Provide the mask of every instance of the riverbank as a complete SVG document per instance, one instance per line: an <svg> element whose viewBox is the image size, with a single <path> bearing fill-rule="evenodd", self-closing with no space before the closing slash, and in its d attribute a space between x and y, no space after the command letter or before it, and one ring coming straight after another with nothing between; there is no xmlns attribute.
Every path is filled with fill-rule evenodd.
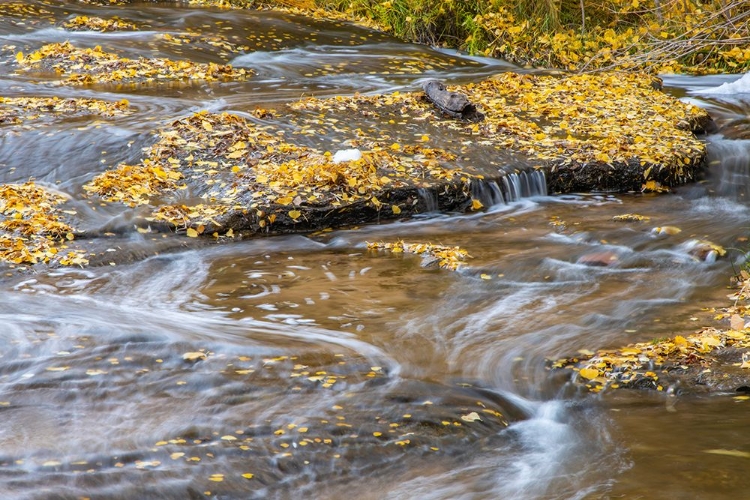
<svg viewBox="0 0 750 500"><path fill-rule="evenodd" d="M349 21L387 32L407 41L457 49L535 67L565 69L573 72L617 69L667 73L711 74L720 73L742 73L750 69L750 45L748 41L748 13L741 0L712 3L607 0L603 2L512 2L505 0L477 2L467 0L428 2L421 0L394 0L383 2L320 0L188 0L190 5L232 8L278 8L308 16Z"/></svg>

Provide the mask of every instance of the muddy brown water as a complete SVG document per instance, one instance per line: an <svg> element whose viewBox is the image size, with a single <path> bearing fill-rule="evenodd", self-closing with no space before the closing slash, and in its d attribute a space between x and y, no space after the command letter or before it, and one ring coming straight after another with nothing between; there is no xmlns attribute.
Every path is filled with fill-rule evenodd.
<svg viewBox="0 0 750 500"><path fill-rule="evenodd" d="M91 244L112 255L112 265L3 274L0 313L0 494L1 498L419 498L446 499L745 498L750 484L750 402L734 400L734 393L694 396L623 392L594 397L572 390L544 369L546 358L690 332L713 321L703 308L725 305L731 262L741 262L739 249L715 262L696 261L688 253L690 240L707 239L729 248L746 248L750 154L747 95L708 96L703 91L737 77L666 78L667 91L708 108L720 129L707 139L712 163L705 180L665 196L590 194L520 196L478 215L430 215L415 220L307 235L279 236L197 247L187 245L182 237L125 232ZM168 5L98 6L77 2L26 2L33 18L4 11L0 21L0 45L7 46L0 65L0 96L54 95L128 99L137 112L115 120L58 118L32 127L0 127L0 182L23 182L31 178L72 195L84 229L127 228L132 215L119 207L102 207L79 198L83 182L122 161L135 161L159 124L200 109L251 114L256 107L279 107L302 96L412 90L426 77L463 82L514 68L505 63L410 45L347 24L310 21L286 14L192 9ZM154 55L250 66L259 74L248 82L186 85L63 87L54 76L14 75L14 53L65 39L82 46L100 45L128 56ZM365 242L400 239L462 246L473 257L456 273L421 267L418 257L369 253ZM69 33L55 26L74 15L118 16L142 26L141 32ZM252 50L235 55L212 46L166 44L158 35L189 30L218 34ZM576 264L581 256L605 251L617 255L617 265L604 268ZM612 217L626 212L649 216L648 223L617 223ZM677 236L656 236L650 229L668 225L683 229ZM203 351L208 358L185 362L183 354Z"/></svg>

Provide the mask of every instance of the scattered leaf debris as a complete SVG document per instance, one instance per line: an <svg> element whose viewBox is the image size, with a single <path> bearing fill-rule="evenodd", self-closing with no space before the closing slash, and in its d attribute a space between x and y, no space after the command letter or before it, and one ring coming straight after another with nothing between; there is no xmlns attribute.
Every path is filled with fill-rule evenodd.
<svg viewBox="0 0 750 500"><path fill-rule="evenodd" d="M252 71L243 68L235 69L228 65L194 63L186 60L178 61L162 58L150 58L140 57L136 59L123 58L113 53L103 51L100 46L80 49L67 42L48 44L25 56L21 51L16 54L16 61L22 70L38 70L55 71L65 78L62 83L70 85L85 85L97 83L150 83L168 81L200 81L243 80L252 75Z"/></svg>
<svg viewBox="0 0 750 500"><path fill-rule="evenodd" d="M620 181L610 183L614 188L639 190L652 181L666 187L692 180L705 159L706 145L695 137L692 130L700 130L710 119L705 111L693 105L684 103L653 88L654 77L642 74L614 73L572 75L567 77L520 74L506 72L481 82L448 88L463 94L486 115L482 124L440 119L422 93L395 93L386 95L339 97L327 100L308 98L292 105L293 109L319 111L344 110L376 118L389 109L398 109L402 115L450 129L481 145L526 153L529 158L544 161L552 175L558 170L566 169L580 176L594 165L606 167L596 171L596 175L617 179L623 169L633 170L630 185L626 186ZM580 188L575 184L558 186L556 190L564 192Z"/></svg>
<svg viewBox="0 0 750 500"><path fill-rule="evenodd" d="M650 217L632 213L623 214L614 216L612 218L613 221L624 222L642 222L649 221Z"/></svg>
<svg viewBox="0 0 750 500"><path fill-rule="evenodd" d="M427 243L406 243L402 241L389 243L383 242L368 242L367 246L369 250L383 251L389 251L392 253L407 253L414 254L427 258L436 259L440 268L456 271L463 265L466 258L470 257L467 251L457 246L452 247Z"/></svg>
<svg viewBox="0 0 750 500"><path fill-rule="evenodd" d="M120 31L127 31L136 30L137 26L133 23L114 17L110 19L104 19L100 17L92 16L77 16L61 25L69 31L97 31L101 32Z"/></svg>
<svg viewBox="0 0 750 500"><path fill-rule="evenodd" d="M51 116L64 115L68 116L95 115L107 117L120 116L130 112L129 102L125 99L116 102L84 98L35 97L0 97L0 124L10 124L17 125L24 122Z"/></svg>
<svg viewBox="0 0 750 500"><path fill-rule="evenodd" d="M554 369L571 369L581 377L584 384L593 392L598 392L606 388L634 387L664 390L660 377L671 372L678 373L691 367L709 367L706 355L718 350L727 348L750 349L750 329L724 330L708 327L686 336L678 335L672 338L631 344L623 348L611 350L606 349L556 361L550 365ZM741 368L750 368L748 363Z"/></svg>
<svg viewBox="0 0 750 500"><path fill-rule="evenodd" d="M190 184L204 202L192 206L164 203L152 214L152 219L166 221L175 227L197 227L202 224L210 234L224 225L217 218L230 211L250 213L261 230L267 230L283 216L291 224L307 221L313 210L343 208L358 201L378 210L396 216L411 206L387 203L388 190L447 182L466 187L470 175L444 166L456 156L424 145L363 144L360 159L335 162L330 151L323 151L287 142L282 131L270 126L261 127L239 116L226 113L216 114L202 111L183 119L174 121L160 133L158 141L146 151L146 157L140 165L121 165L96 177L83 188L109 202L120 202L133 206L149 203L154 196L165 196Z"/></svg>
<svg viewBox="0 0 750 500"><path fill-rule="evenodd" d="M65 196L50 191L30 181L24 184L0 184L0 260L14 264L58 263L64 265L84 265L88 263L84 252L77 250L69 250L68 243L74 239L74 229L62 220L62 212L58 206L68 200Z"/></svg>

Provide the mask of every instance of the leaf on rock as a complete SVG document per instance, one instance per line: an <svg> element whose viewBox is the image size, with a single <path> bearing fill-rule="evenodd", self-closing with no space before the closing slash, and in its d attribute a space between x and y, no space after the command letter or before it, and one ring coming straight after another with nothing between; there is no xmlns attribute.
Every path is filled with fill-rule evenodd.
<svg viewBox="0 0 750 500"><path fill-rule="evenodd" d="M594 379L600 376L600 372L598 369L594 368L584 368L580 369L579 374L583 377L587 379Z"/></svg>

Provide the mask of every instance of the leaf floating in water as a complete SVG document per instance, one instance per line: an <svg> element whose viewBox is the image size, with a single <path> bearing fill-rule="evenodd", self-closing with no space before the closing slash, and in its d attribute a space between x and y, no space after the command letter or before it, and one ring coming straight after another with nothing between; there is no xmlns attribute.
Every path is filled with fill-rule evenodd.
<svg viewBox="0 0 750 500"><path fill-rule="evenodd" d="M243 478L248 479L252 479L254 476L254 474L250 473L243 473L242 476Z"/></svg>
<svg viewBox="0 0 750 500"><path fill-rule="evenodd" d="M472 412L466 415L463 415L460 417L462 421L468 422L483 421L477 412Z"/></svg>
<svg viewBox="0 0 750 500"><path fill-rule="evenodd" d="M634 222L649 221L650 217L639 215L640 214L626 213L628 214L617 215L612 218L613 221L626 222Z"/></svg>
<svg viewBox="0 0 750 500"><path fill-rule="evenodd" d="M400 241L395 243L375 242L368 242L367 245L369 250L388 250L394 253L410 253L419 255L425 258L433 258L437 260L441 269L457 270L462 265L462 261L469 256L467 252L459 247L451 247L439 245L416 243L407 243Z"/></svg>
<svg viewBox="0 0 750 500"><path fill-rule="evenodd" d="M188 361L197 361L206 359L207 357L206 353L202 352L188 352L183 354L183 360Z"/></svg>
<svg viewBox="0 0 750 500"><path fill-rule="evenodd" d="M710 449L708 450L704 450L705 453L721 455L736 457L745 458L750 458L750 452L746 452L738 450L720 449Z"/></svg>
<svg viewBox="0 0 750 500"><path fill-rule="evenodd" d="M492 278L493 277L488 274L483 273L483 274L480 275L480 278L484 280L491 280Z"/></svg>
<svg viewBox="0 0 750 500"><path fill-rule="evenodd" d="M681 229L674 226L663 226L661 227L657 227L652 230L653 233L657 234L661 234L674 235L678 234L682 231Z"/></svg>

